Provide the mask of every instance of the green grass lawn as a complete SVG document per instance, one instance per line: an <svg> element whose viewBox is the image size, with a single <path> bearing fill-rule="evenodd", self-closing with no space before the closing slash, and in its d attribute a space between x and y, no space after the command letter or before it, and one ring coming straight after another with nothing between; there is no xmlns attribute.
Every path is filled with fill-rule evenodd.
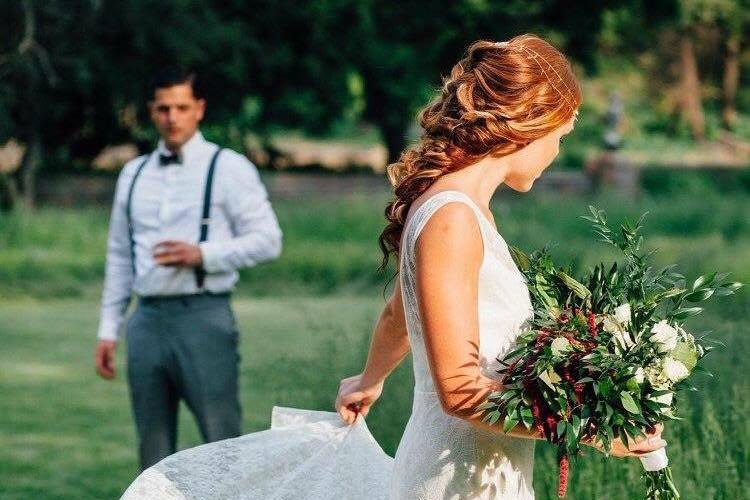
<svg viewBox="0 0 750 500"><path fill-rule="evenodd" d="M116 498L137 473L134 431L123 373L124 351L118 354L119 377L111 383L95 377L92 360L107 217L94 210L76 211L45 210L0 219L0 499ZM373 272L379 258L375 239L380 226L383 197L277 203L277 208L285 233L285 253L281 260L246 272L234 302L242 332L242 394L245 432L268 428L272 405L330 410L340 378L356 373L363 363L370 331L382 302L382 286L388 277ZM499 197L494 207L499 229L508 241L529 249L551 239L560 242L554 253L583 267L610 256L602 245L593 243L587 226L577 218L590 202L608 210L614 220L650 209L646 233L657 263L678 262L689 276L713 269L732 271L734 280L750 281L750 196L739 194L708 193L628 200L606 194L593 198L541 194L530 197ZM720 299L692 324L692 331L711 329L728 347L712 354L707 364L717 377L701 379L701 392L687 394L681 407L683 420L670 425L665 433L675 473L685 499L749 499L746 486L750 455L750 408L747 353L750 298L746 289L736 297ZM575 462L568 495L572 499L638 499L641 491L639 463L588 456ZM383 397L367 419L384 450L393 455L410 410L412 378L408 360L388 381ZM539 443L534 483L539 499L553 498L557 487L553 448ZM200 443L194 422L182 411L179 444L181 448Z"/></svg>
<svg viewBox="0 0 750 500"><path fill-rule="evenodd" d="M25 300L5 304L0 308L0 322L3 326L3 348L0 352L0 392L3 402L0 414L0 499L84 498L116 498L136 474L135 438L123 370L124 352L118 358L119 377L112 382L99 379L93 372L91 355L98 305L92 301L56 299L42 302ZM241 299L234 301L243 335L241 343L242 361L241 394L244 410L244 432L268 428L272 405L330 410L339 379L356 372L364 359L369 333L382 301L375 293L370 297L279 298ZM750 311L724 303L715 313L702 318L701 327L713 327L730 347L715 354L709 363L718 377L704 380L701 393L693 394L683 407L685 420L669 426L666 433L675 472L686 498L743 499L748 461L748 383L745 376L748 364L744 357L749 344L745 325ZM640 464L589 456L575 464L570 490L572 499L638 499ZM386 451L393 454L410 411L412 378L408 361L389 380L382 398L367 419L373 432ZM539 499L553 498L556 487L554 449L539 443L534 481ZM181 448L200 444L196 427L183 407L179 440Z"/></svg>

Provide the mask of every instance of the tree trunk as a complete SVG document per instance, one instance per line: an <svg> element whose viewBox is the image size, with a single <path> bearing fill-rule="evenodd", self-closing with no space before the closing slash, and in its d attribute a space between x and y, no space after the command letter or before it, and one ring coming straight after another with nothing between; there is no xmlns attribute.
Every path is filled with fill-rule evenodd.
<svg viewBox="0 0 750 500"><path fill-rule="evenodd" d="M34 123L28 139L28 145L21 165L15 174L15 181L19 189L22 201L25 208L33 210L36 206L36 176L41 162L42 152L42 148L41 135L39 130L38 123Z"/></svg>
<svg viewBox="0 0 750 500"><path fill-rule="evenodd" d="M701 98L701 88L693 42L688 33L684 33L682 37L680 44L681 81L680 90L680 105L683 119L685 119L690 127L693 137L699 141L705 139L705 122Z"/></svg>
<svg viewBox="0 0 750 500"><path fill-rule="evenodd" d="M736 124L737 118L737 112L735 102L739 84L740 68L739 58L740 46L740 39L739 35L734 33L729 35L726 41L724 60L723 86L722 91L723 102L722 119L723 126L728 130L733 130Z"/></svg>
<svg viewBox="0 0 750 500"><path fill-rule="evenodd" d="M396 92L383 83L391 81L394 77L379 66L366 64L361 67L361 72L365 83L367 102L364 114L366 119L375 125L381 133L388 154L387 165L397 161L406 144L406 134L408 123L398 114L409 107L408 93Z"/></svg>
<svg viewBox="0 0 750 500"><path fill-rule="evenodd" d="M400 126L387 123L384 123L379 125L388 153L388 165L398 160L402 152L406 145L405 128Z"/></svg>
<svg viewBox="0 0 750 500"><path fill-rule="evenodd" d="M15 181L11 175L0 173L0 212L11 212L16 205L18 197L17 187Z"/></svg>
<svg viewBox="0 0 750 500"><path fill-rule="evenodd" d="M15 182L23 204L28 209L34 209L36 205L36 177L42 160L43 150L42 132L41 127L42 123L41 108L37 97L41 90L41 76L32 65L29 65L28 74L28 84L26 96L26 100L29 104L27 110L29 120L26 126L26 135L23 139L27 146L21 165L14 174Z"/></svg>

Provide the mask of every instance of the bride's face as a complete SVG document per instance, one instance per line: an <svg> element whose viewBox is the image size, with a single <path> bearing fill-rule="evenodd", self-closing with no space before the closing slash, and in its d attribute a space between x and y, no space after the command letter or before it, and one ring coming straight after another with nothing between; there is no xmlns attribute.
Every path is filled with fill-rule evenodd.
<svg viewBox="0 0 750 500"><path fill-rule="evenodd" d="M552 162L558 154L563 138L573 130L576 117L574 115L569 121L541 138L534 141L522 149L511 155L510 167L505 179L504 183L516 191L523 192L529 191L535 181Z"/></svg>

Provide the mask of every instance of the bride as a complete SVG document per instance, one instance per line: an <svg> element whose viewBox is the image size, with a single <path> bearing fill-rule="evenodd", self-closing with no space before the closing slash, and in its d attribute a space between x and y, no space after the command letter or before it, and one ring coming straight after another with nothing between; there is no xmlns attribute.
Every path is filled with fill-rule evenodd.
<svg viewBox="0 0 750 500"><path fill-rule="evenodd" d="M573 130L581 98L580 88L565 57L544 40L532 35L522 35L505 42L476 41L452 70L435 100L420 113L423 137L388 168L396 195L385 211L389 223L379 238L385 265L392 254L399 260L399 280L375 327L366 364L361 374L342 380L334 407L339 414L274 407L271 429L182 451L145 470L122 496L126 499L242 498L247 499L387 499L393 500L534 499L532 480L535 440L542 437L520 426L505 434L499 426L485 424L477 408L491 391L502 390L496 358L510 349L532 313L528 289L488 208L493 194L503 184L518 192L527 192L556 156L563 138ZM412 411L394 460L385 455L367 430L364 418L381 394L384 380L411 350L415 382ZM618 457L635 456L666 446L658 431L628 446L616 440L610 453Z"/></svg>

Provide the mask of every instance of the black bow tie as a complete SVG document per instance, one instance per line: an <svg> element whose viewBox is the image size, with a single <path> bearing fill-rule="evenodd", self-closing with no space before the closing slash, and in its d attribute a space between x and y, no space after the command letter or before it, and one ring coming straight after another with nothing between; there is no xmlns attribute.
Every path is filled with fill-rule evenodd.
<svg viewBox="0 0 750 500"><path fill-rule="evenodd" d="M159 162L161 166L172 164L177 164L182 165L182 156L179 154L174 154L170 155L160 154L159 157Z"/></svg>

